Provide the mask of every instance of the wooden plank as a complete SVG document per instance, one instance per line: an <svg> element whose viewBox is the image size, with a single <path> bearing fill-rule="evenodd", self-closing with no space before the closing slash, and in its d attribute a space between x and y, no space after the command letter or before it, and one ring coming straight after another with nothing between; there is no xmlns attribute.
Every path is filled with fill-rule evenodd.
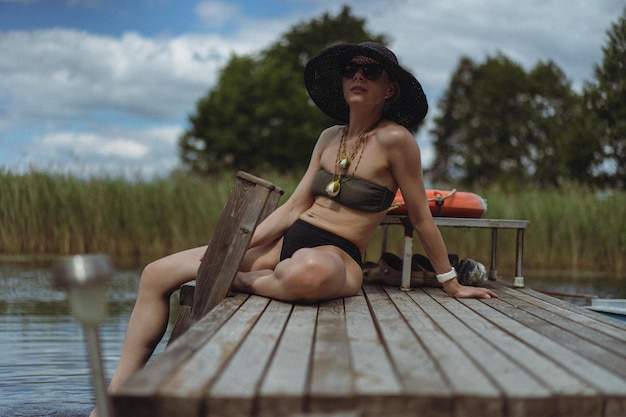
<svg viewBox="0 0 626 417"><path fill-rule="evenodd" d="M617 335L625 336L626 326L626 322L620 321L606 316L577 306L557 298L551 297L533 290L525 289L521 291L532 296L565 309L577 313L577 320L584 324L595 328L599 331L605 332L610 335L616 335L613 329L617 329ZM605 400L604 416L626 416L626 400L624 396L617 398L614 396L610 396ZM588 321L591 318L591 322Z"/></svg>
<svg viewBox="0 0 626 417"><path fill-rule="evenodd" d="M291 414L287 417L362 417L362 415L356 411L338 411L334 412L313 412L309 413L307 412Z"/></svg>
<svg viewBox="0 0 626 417"><path fill-rule="evenodd" d="M209 416L221 417L240 416L248 416L254 414L254 402L256 398L257 390L271 356L275 349L283 329L292 309L292 305L283 302L272 300L267 307L237 351L225 367L221 370L220 375L208 391L208 404Z"/></svg>
<svg viewBox="0 0 626 417"><path fill-rule="evenodd" d="M513 290L507 290L508 302L553 325L543 327L544 333L549 335L553 339L561 342L582 355L626 379L626 366L624 366L626 357L626 340L612 337L580 324L575 321L579 318L575 313L568 312L566 317L552 312L558 307ZM541 308L534 304L536 302L542 303Z"/></svg>
<svg viewBox="0 0 626 417"><path fill-rule="evenodd" d="M231 193L236 194L235 198L229 198L218 222L219 227L213 233L198 271L198 277L203 277L197 281L192 312L193 319L197 321L228 295L230 287L261 215L265 209L269 195L272 191L274 186L270 189L256 185L256 182L244 182L238 173L238 179Z"/></svg>
<svg viewBox="0 0 626 417"><path fill-rule="evenodd" d="M514 360L495 345L491 339L490 327L481 316L471 313L467 307L438 289L426 289L427 293L437 301L441 306L454 315L455 319L446 316L445 320L437 321L438 325L465 350L466 354L482 367L504 394L508 416L553 416L557 405L550 395L550 391L535 376L519 363ZM474 322L471 327L468 323L472 318ZM473 331L477 326L480 331ZM475 300L476 304L482 301Z"/></svg>
<svg viewBox="0 0 626 417"><path fill-rule="evenodd" d="M259 218L259 223L272 213L277 207L280 199L285 192L278 186L273 186L275 188L267 187L273 191L269 194L267 202L264 209Z"/></svg>
<svg viewBox="0 0 626 417"><path fill-rule="evenodd" d="M493 301L482 302L477 300L463 299L458 301L468 307L470 311L458 311L453 307L449 308L456 316L463 319L464 323L492 343L514 361L533 373L542 385L546 386L560 403L558 407L569 405L568 409L561 409L558 415L566 416L571 409L584 410L599 406L598 397L598 390L562 367L560 363L545 355L541 334L528 340L528 329L515 320L492 308ZM483 320L476 319L476 315L481 316ZM587 403L591 403L588 407Z"/></svg>
<svg viewBox="0 0 626 417"><path fill-rule="evenodd" d="M511 293L516 297L546 313L544 318L554 324L578 335L586 339L601 345L626 359L626 332L622 331L615 327L598 321L580 313L587 311L579 307L578 311L573 311L535 297L528 292L512 291Z"/></svg>
<svg viewBox="0 0 626 417"><path fill-rule="evenodd" d="M180 287L179 294L179 305L184 306L192 307L196 284L196 280L192 280L184 284Z"/></svg>
<svg viewBox="0 0 626 417"><path fill-rule="evenodd" d="M177 339L181 335L188 330L193 321L192 314L192 307L188 305L180 305L177 317L171 332L170 337L168 341L168 345Z"/></svg>
<svg viewBox="0 0 626 417"><path fill-rule="evenodd" d="M515 336L542 351L543 354L563 367L578 378L599 390L601 396L597 398L599 403L596 408L586 410L576 409L574 414L593 415L602 415L603 399L611 407L617 402L623 401L626 396L626 381L608 370L593 362L574 350L571 346L560 341L551 339L555 336L554 327L544 320L529 313L520 308L506 302L508 297L506 293L499 292L500 298L490 302L490 306L501 312L512 319L516 323L515 330Z"/></svg>
<svg viewBox="0 0 626 417"><path fill-rule="evenodd" d="M353 373L351 363L343 299L339 299L326 302L320 304L318 311L317 325L312 358L308 404L307 411L314 412L347 411L353 410L355 406L354 399Z"/></svg>
<svg viewBox="0 0 626 417"><path fill-rule="evenodd" d="M364 416L377 416L384 415L389 417L400 415L407 410L407 399L401 396L401 385L397 377L393 366L386 352L370 313L365 297L361 294L354 297L348 297L344 300L346 316L346 324L354 376L354 387L356 398L356 405Z"/></svg>
<svg viewBox="0 0 626 417"><path fill-rule="evenodd" d="M557 298L550 296L529 288L525 288L517 290L523 293L558 307L561 309L576 313L577 318L577 322L587 325L595 330L600 331L617 338L626 338L626 322L614 319L605 315L589 310Z"/></svg>
<svg viewBox="0 0 626 417"><path fill-rule="evenodd" d="M258 414L262 417L278 417L295 415L305 411L305 399L308 387L309 361L312 352L317 314L317 306L299 305L294 306L276 351L269 366L259 391Z"/></svg>
<svg viewBox="0 0 626 417"><path fill-rule="evenodd" d="M428 305L434 302L422 289L406 292L400 290L386 289L391 295L409 297L425 314L415 314L415 308L405 309L406 304L395 303L409 325L433 358L437 361L453 395L453 412L455 416L502 416L504 404L500 391L475 363L468 359L464 351L436 325L428 310Z"/></svg>
<svg viewBox="0 0 626 417"><path fill-rule="evenodd" d="M248 296L243 294L239 294L234 297L230 297L213 310L210 316L190 328L184 340L172 343L161 355L132 377L112 395L117 417L158 417L163 407L159 390L179 368L219 330L246 300Z"/></svg>
<svg viewBox="0 0 626 417"><path fill-rule="evenodd" d="M425 288L409 292L367 284L358 296L322 303L318 306L296 305L240 294L226 299L173 344L114 397L115 404L123 407L118 416L185 417L231 416L290 417L384 417L417 416L423 417L498 416L514 417L567 416L624 416L626 408L626 380L615 367L626 364L619 346L605 346L625 343L620 328L594 318L583 309L569 308L528 290L496 289L501 298L485 300L459 300L448 297L441 289ZM592 357L599 349L605 353L604 358Z"/></svg>
<svg viewBox="0 0 626 417"><path fill-rule="evenodd" d="M551 327L543 327L542 333L595 363L601 366L611 374L603 376L601 380L595 380L596 385L601 387L604 398L605 415L619 415L626 407L626 369L624 357L611 352L624 346L624 342L613 342L609 340L588 340L583 337L588 337L589 331L584 331L583 335L574 333L581 326L571 321L569 323L565 320L548 311L543 310L535 306L523 308L530 313L555 325ZM572 314L572 321L578 318ZM603 341L604 345L596 344Z"/></svg>
<svg viewBox="0 0 626 417"><path fill-rule="evenodd" d="M451 392L442 375L438 366L408 325L404 320L392 300L382 287L369 285L363 288L372 314L377 324L378 330L382 335L384 345L393 361L399 379L402 385L401 392L404 397L405 405L402 411L425 417L449 417L453 413ZM405 312L415 309L419 315L424 313L407 297L395 297L395 303L411 303L403 308Z"/></svg>
<svg viewBox="0 0 626 417"><path fill-rule="evenodd" d="M485 400L485 405L489 411L490 415L535 415L550 415L551 407L545 400L547 392L537 381L509 360L490 344L468 329L466 325L441 304L453 304L459 301L448 297L441 289L425 288L424 291L429 297L422 296L419 302L421 306L432 320L462 352L456 375L449 375L458 385L474 383L477 374L481 374L494 385L493 393L489 394ZM476 402L481 396L473 395L466 397L467 401L460 404L456 411L468 415L475 415L478 411ZM459 370L469 365L475 369L465 375Z"/></svg>
<svg viewBox="0 0 626 417"><path fill-rule="evenodd" d="M227 296L231 285L255 229L260 220L273 210L283 191L271 183L247 173L239 171L236 176L236 180L203 257L198 270L195 286L188 283L182 286L180 300L182 305L191 306L191 312L185 308L181 309L183 313L178 318L169 339L170 343L177 338Z"/></svg>
<svg viewBox="0 0 626 417"><path fill-rule="evenodd" d="M435 222L438 226L453 227L482 228L513 229L524 229L530 227L530 221L524 220L500 219L480 219L460 218L456 218L434 217Z"/></svg>
<svg viewBox="0 0 626 417"><path fill-rule="evenodd" d="M249 296L245 303L231 316L230 320L218 329L213 336L196 349L193 355L186 360L173 372L168 375L165 383L159 388L157 396L163 399L163 403L168 405L162 409L163 416L175 415L179 417L206 416L208 412L205 400L206 392L232 357L237 351L267 306L269 300L263 297ZM173 343L185 344L190 342L189 332L196 328L197 324ZM204 323L211 320L213 314L209 314L198 323Z"/></svg>
<svg viewBox="0 0 626 417"><path fill-rule="evenodd" d="M192 280L182 285L179 290L179 311L173 328L170 334L170 337L168 341L168 346L171 343L188 329L193 322L192 312L193 300L193 296L195 291L196 281Z"/></svg>
<svg viewBox="0 0 626 417"><path fill-rule="evenodd" d="M463 218L441 217L434 217L435 224L438 226L447 227L482 228L515 229L525 229L530 227L530 221L526 220L504 219ZM382 225L387 224L402 224L407 220L408 216L406 215L397 215L386 215L381 222Z"/></svg>

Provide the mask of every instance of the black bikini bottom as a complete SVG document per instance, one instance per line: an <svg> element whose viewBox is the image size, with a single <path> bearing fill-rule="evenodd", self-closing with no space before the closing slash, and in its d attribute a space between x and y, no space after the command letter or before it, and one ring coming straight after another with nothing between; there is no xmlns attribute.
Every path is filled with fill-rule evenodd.
<svg viewBox="0 0 626 417"><path fill-rule="evenodd" d="M302 220L298 219L285 233L280 258L281 261L291 257L296 250L303 248L311 248L321 246L329 245L337 247L345 252L351 257L360 265L362 265L361 253L358 247L350 241L344 238L310 224Z"/></svg>

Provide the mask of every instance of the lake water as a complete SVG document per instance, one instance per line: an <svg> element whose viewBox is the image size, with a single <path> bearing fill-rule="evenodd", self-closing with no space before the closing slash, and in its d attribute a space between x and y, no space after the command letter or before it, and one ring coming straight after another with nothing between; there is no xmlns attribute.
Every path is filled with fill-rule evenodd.
<svg viewBox="0 0 626 417"><path fill-rule="evenodd" d="M50 264L35 266L29 263L1 262L0 270L0 417L29 416L59 416L63 417L86 416L95 403L90 376L90 371L82 329L70 314L64 292L50 288L51 277ZM140 269L125 269L116 271L108 292L109 305L107 318L100 328L105 374L110 379L117 362L128 318L134 302ZM626 298L625 280L610 279L596 274L567 274L555 275L525 271L527 287L573 293L594 294L604 298ZM568 301L582 305L588 301L583 298L564 298ZM165 348L163 342L157 349L157 354Z"/></svg>
<svg viewBox="0 0 626 417"><path fill-rule="evenodd" d="M0 417L29 416L58 416L63 417L86 416L92 408L95 401L93 393L90 370L82 328L71 314L64 292L50 288L51 276L50 265L36 266L14 263L0 263ZM106 376L110 378L117 363L129 314L133 307L140 269L116 271L108 292L108 314L100 329L101 348ZM157 348L157 353L163 350L163 344Z"/></svg>

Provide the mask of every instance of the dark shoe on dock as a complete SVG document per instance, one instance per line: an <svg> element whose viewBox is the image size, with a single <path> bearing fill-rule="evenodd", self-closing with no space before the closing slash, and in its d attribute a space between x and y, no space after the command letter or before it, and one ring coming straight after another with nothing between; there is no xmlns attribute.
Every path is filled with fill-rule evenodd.
<svg viewBox="0 0 626 417"><path fill-rule="evenodd" d="M402 282L402 274L403 262L401 258L391 253L383 253L378 263L366 263L363 267L364 283L376 284L390 286L399 287ZM419 271L412 270L411 277L411 287L418 287L424 285L424 274Z"/></svg>
<svg viewBox="0 0 626 417"><path fill-rule="evenodd" d="M412 266L414 270L422 269L426 271L433 272L434 274L434 268L428 258L421 254L417 253L412 256ZM454 254L449 254L448 256L451 266L458 270L459 259L458 255Z"/></svg>
<svg viewBox="0 0 626 417"><path fill-rule="evenodd" d="M402 269L402 259L391 253L386 252L382 254L378 263L366 263L363 267L364 282L385 285L399 285L401 281Z"/></svg>

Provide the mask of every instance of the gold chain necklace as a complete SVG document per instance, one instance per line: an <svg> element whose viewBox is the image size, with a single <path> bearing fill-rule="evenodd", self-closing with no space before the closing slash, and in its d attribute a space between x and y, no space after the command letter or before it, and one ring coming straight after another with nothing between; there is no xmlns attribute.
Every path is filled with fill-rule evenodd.
<svg viewBox="0 0 626 417"><path fill-rule="evenodd" d="M341 184L343 175L346 174L353 160L360 151L359 157L353 171L353 176L357 170L364 152L365 147L367 143L368 134L375 129L380 120L379 120L360 134L356 142L353 146L348 156L345 151L346 136L348 131L349 126L345 126L343 130L339 148L337 154L337 160L333 175L333 180L327 184L325 190L328 196L333 197L337 196L341 189Z"/></svg>

